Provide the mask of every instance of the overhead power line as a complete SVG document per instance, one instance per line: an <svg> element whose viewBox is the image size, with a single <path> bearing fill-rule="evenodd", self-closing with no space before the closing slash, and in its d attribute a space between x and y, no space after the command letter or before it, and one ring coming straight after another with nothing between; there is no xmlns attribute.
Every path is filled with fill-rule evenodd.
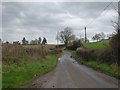
<svg viewBox="0 0 120 90"><path fill-rule="evenodd" d="M103 10L100 14L89 23L85 26L85 44L87 40L87 32L86 28L91 24L98 18L100 17L105 10L107 10L107 8L111 5L113 1L109 3Z"/></svg>
<svg viewBox="0 0 120 90"><path fill-rule="evenodd" d="M98 18L100 17L105 10L107 10L108 7L112 4L114 0L111 2L106 6L105 7L101 13L95 18L84 27L82 28L71 28L73 29L80 30L84 30L84 28L89 26L91 24ZM115 6L114 7L115 9Z"/></svg>
<svg viewBox="0 0 120 90"><path fill-rule="evenodd" d="M100 17L105 10L107 10L107 9L113 2L113 1L109 3L103 10L100 14L89 23L85 26L87 27L91 24L98 18Z"/></svg>
<svg viewBox="0 0 120 90"><path fill-rule="evenodd" d="M118 6L116 7L112 2L112 5L115 11L118 12Z"/></svg>
<svg viewBox="0 0 120 90"><path fill-rule="evenodd" d="M108 9L109 6L113 3L114 0L108 4L107 6L104 7L104 9L102 11L96 18L94 18L92 21L87 24L84 28L80 28L79 30L85 30L85 43L87 39L87 30L86 30L88 26L91 25L93 22L95 22L96 19L99 18L102 15L103 12ZM115 5L114 8L115 8ZM106 13L105 13L106 14ZM78 29L78 28L77 29Z"/></svg>

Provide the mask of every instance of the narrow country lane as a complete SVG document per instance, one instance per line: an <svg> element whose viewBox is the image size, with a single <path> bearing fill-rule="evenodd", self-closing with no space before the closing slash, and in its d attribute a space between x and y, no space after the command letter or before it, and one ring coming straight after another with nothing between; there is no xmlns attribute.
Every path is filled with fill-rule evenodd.
<svg viewBox="0 0 120 90"><path fill-rule="evenodd" d="M118 88L118 80L114 78L99 72L87 67L83 65L78 64L75 60L70 57L70 53L66 51L63 51L63 54L61 58L59 58L58 63L55 69L47 74L42 76L43 77L40 77L34 81L30 84L24 87L27 88Z"/></svg>

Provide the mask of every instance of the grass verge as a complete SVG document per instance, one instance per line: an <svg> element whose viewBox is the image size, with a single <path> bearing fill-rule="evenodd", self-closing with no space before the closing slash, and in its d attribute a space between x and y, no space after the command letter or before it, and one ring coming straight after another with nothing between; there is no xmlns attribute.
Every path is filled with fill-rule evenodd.
<svg viewBox="0 0 120 90"><path fill-rule="evenodd" d="M23 61L19 64L3 65L3 77L2 77L3 79L2 84L3 82L2 87L5 88L14 88L18 87L17 88L30 82L34 79L39 75L41 75L46 73L50 71L56 66L57 60L60 55L49 55L47 56L45 57L47 58L40 60L20 60Z"/></svg>
<svg viewBox="0 0 120 90"><path fill-rule="evenodd" d="M87 48L92 49L105 49L109 47L109 42L105 42L102 41L98 42L86 43L82 44Z"/></svg>
<svg viewBox="0 0 120 90"><path fill-rule="evenodd" d="M2 75L0 73L0 90L2 90Z"/></svg>
<svg viewBox="0 0 120 90"><path fill-rule="evenodd" d="M84 61L82 58L78 57L76 53L75 52L74 50L72 53L72 56L78 63L86 65L94 69L106 74L117 78L120 78L120 73L118 71L118 65L114 64L109 65L104 63L99 62L99 60L91 61Z"/></svg>

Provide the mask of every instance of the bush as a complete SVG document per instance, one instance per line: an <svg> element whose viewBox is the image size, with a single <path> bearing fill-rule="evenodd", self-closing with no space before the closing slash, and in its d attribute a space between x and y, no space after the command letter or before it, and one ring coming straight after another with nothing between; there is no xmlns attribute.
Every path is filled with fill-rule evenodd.
<svg viewBox="0 0 120 90"><path fill-rule="evenodd" d="M118 59L117 53L115 52L110 48L103 50L88 49L86 48L80 47L82 48L77 48L76 53L79 57L81 57L86 61L94 61L98 59L99 59L100 62L108 64L117 63Z"/></svg>
<svg viewBox="0 0 120 90"><path fill-rule="evenodd" d="M79 47L81 48L77 48L76 52L78 56L83 58L83 59L87 61L94 60L96 57L97 56L93 53L96 51L89 49L87 49L83 47Z"/></svg>
<svg viewBox="0 0 120 90"><path fill-rule="evenodd" d="M52 54L57 54L62 52L62 49L56 46L56 47L53 48L53 47L49 49L49 53Z"/></svg>
<svg viewBox="0 0 120 90"><path fill-rule="evenodd" d="M118 57L116 52L115 52L110 48L107 49L100 53L99 57L97 57L101 60L102 60L103 63L112 64L113 63L117 63Z"/></svg>
<svg viewBox="0 0 120 90"><path fill-rule="evenodd" d="M120 38L120 33L117 33L117 34L113 36L110 42L110 44L112 48L113 49L118 50L119 49L120 51L120 40L119 42Z"/></svg>
<svg viewBox="0 0 120 90"><path fill-rule="evenodd" d="M73 41L73 44L67 47L67 49L71 50L75 50L79 47L83 46L81 42L80 41L80 40L76 41Z"/></svg>
<svg viewBox="0 0 120 90"><path fill-rule="evenodd" d="M120 32L117 33L117 34L113 36L110 42L110 43L112 50L113 56L116 60L117 57L117 63L120 64L120 60L119 62L118 57L119 55L118 54L120 50Z"/></svg>

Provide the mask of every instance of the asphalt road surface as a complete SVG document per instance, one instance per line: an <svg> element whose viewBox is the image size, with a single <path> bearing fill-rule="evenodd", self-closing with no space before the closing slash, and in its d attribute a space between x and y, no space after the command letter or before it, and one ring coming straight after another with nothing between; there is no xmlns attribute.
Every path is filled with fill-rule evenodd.
<svg viewBox="0 0 120 90"><path fill-rule="evenodd" d="M114 78L99 72L87 67L83 65L78 64L75 60L70 57L70 53L65 51L64 51L62 56L63 57L59 58L58 63L55 69L52 71L48 73L47 74L40 77L35 80L30 84L24 87L25 88L118 88L118 80Z"/></svg>

